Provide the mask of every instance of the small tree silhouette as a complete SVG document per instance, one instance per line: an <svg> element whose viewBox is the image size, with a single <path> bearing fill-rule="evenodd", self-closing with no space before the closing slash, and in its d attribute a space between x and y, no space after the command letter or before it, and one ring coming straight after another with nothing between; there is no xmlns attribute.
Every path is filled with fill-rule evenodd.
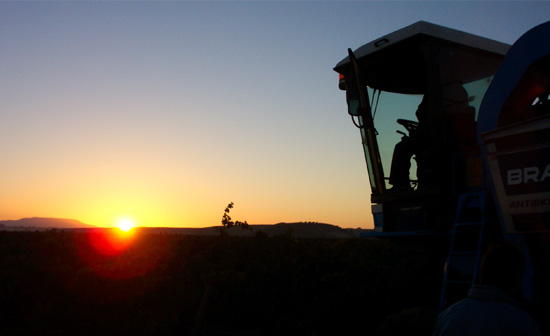
<svg viewBox="0 0 550 336"><path fill-rule="evenodd" d="M242 228L240 229L249 229L249 225L246 220L245 222L237 221L232 221L232 220L229 214L231 208L232 209L235 203L231 202L230 202L225 209L222 218L221 222L222 224L222 228L226 228L229 229L233 227L238 226Z"/></svg>

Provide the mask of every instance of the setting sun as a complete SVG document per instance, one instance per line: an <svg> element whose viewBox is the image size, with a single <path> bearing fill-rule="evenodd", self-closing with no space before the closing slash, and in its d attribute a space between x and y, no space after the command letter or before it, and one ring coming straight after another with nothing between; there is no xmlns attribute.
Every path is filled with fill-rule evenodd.
<svg viewBox="0 0 550 336"><path fill-rule="evenodd" d="M125 232L127 232L131 230L135 225L133 220L128 218L124 218L119 220L117 225L119 229Z"/></svg>

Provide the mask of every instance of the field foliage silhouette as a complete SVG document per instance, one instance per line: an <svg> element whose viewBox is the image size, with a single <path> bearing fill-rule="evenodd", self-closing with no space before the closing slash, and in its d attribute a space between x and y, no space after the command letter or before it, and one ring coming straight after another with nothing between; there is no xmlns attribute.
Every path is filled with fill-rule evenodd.
<svg viewBox="0 0 550 336"><path fill-rule="evenodd" d="M36 334L45 335L270 335L351 335L358 331L371 335L390 335L397 320L413 334L429 333L433 324L440 290L442 262L430 248L422 244L395 243L377 239L298 239L289 234L271 237L259 232L253 237L203 236L136 232L135 240L124 253L114 256L93 255L95 265L100 265L111 272L99 273L81 253L87 232L53 230L45 232L0 232L0 335ZM131 274L126 277L113 277L108 274Z"/></svg>

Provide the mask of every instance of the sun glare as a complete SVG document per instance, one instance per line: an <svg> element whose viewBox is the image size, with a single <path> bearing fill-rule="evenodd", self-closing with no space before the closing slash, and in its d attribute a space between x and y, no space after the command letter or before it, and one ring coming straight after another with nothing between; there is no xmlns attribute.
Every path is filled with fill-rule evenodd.
<svg viewBox="0 0 550 336"><path fill-rule="evenodd" d="M131 230L135 225L133 220L128 218L123 218L118 221L118 228L122 231L127 232Z"/></svg>

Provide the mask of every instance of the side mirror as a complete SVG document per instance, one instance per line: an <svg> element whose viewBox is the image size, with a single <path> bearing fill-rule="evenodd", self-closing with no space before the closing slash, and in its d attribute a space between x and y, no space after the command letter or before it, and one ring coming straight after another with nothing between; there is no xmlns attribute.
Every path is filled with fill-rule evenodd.
<svg viewBox="0 0 550 336"><path fill-rule="evenodd" d="M357 88L355 84L354 86L354 81L350 81L351 85L347 84L346 96L346 100L348 107L348 114L352 116L361 116L362 114L360 110L360 96Z"/></svg>

